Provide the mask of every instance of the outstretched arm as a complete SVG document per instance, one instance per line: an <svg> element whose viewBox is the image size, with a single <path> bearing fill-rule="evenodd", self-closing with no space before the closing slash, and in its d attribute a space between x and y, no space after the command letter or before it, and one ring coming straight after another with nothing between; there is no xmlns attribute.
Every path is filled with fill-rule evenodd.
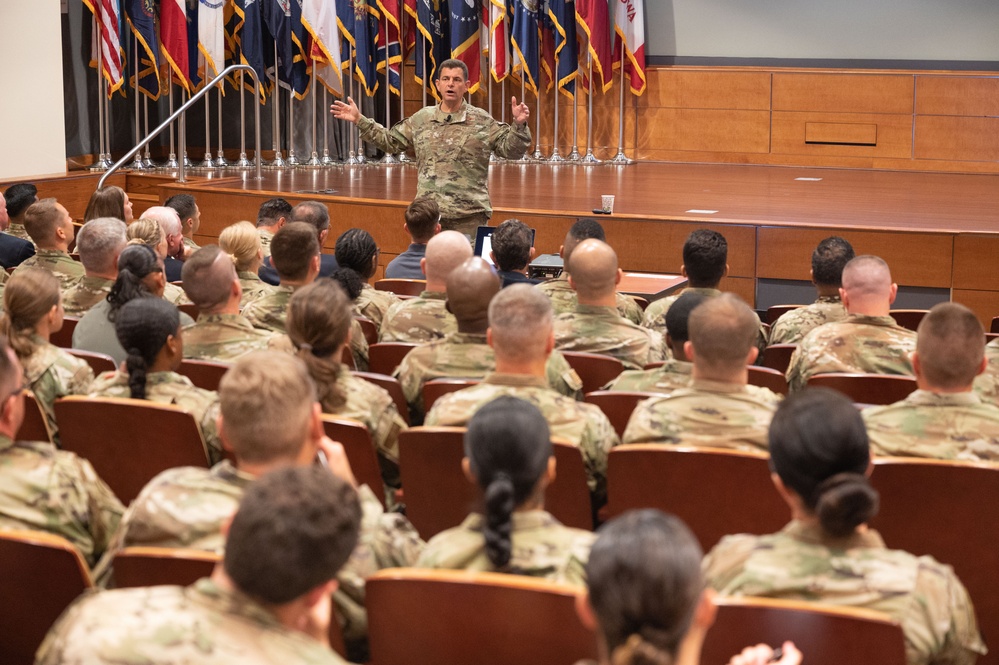
<svg viewBox="0 0 999 665"><path fill-rule="evenodd" d="M337 99L330 107L330 111L333 116L338 119L347 121L355 124L361 119L361 113L351 97L348 96L346 103Z"/></svg>
<svg viewBox="0 0 999 665"><path fill-rule="evenodd" d="M530 116L529 107L524 103L518 103L516 97L511 97L511 116L513 123L519 126L525 126Z"/></svg>

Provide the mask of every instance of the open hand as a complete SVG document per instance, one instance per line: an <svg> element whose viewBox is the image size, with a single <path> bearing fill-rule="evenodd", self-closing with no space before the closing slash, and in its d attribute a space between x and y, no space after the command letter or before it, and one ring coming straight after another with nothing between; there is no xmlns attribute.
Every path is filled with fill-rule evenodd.
<svg viewBox="0 0 999 665"><path fill-rule="evenodd" d="M800 665L803 657L801 653L792 642L786 641L781 645L782 655L778 661L771 660L776 652L770 646L763 644L745 648L742 652L731 659L728 665L765 665L769 663L776 663L776 665Z"/></svg>
<svg viewBox="0 0 999 665"><path fill-rule="evenodd" d="M511 97L511 116L514 123L518 125L526 125L530 115L529 107L524 103L518 103L516 97Z"/></svg>
<svg viewBox="0 0 999 665"><path fill-rule="evenodd" d="M347 103L338 100L333 103L330 108L330 112L335 118L353 123L357 123L361 117L361 113L351 97L347 96Z"/></svg>

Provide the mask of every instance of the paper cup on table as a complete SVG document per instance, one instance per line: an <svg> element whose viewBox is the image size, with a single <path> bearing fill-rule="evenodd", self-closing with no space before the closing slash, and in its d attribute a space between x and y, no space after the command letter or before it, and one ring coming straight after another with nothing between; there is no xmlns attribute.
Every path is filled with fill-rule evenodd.
<svg viewBox="0 0 999 665"><path fill-rule="evenodd" d="M601 195L601 208L604 213L611 214L613 213L615 195Z"/></svg>

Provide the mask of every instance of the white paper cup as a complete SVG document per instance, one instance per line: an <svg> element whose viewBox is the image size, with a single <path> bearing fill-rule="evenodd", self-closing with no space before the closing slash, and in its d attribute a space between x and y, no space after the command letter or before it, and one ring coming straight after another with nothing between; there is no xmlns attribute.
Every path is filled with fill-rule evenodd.
<svg viewBox="0 0 999 665"><path fill-rule="evenodd" d="M601 208L605 213L612 214L613 212L615 195L601 195Z"/></svg>

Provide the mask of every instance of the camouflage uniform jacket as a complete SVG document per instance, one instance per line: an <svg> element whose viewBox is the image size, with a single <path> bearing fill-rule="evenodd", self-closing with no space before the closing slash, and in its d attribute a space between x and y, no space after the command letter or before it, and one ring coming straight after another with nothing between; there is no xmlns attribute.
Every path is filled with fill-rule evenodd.
<svg viewBox="0 0 999 665"><path fill-rule="evenodd" d="M814 329L805 336L793 354L786 375L790 390L799 390L805 387L809 378L815 374L839 372L913 375L910 355L916 344L916 333L897 325L891 316L850 315L843 321L825 324Z"/></svg>
<svg viewBox="0 0 999 665"><path fill-rule="evenodd" d="M569 284L566 271L557 278L542 282L537 286L551 299L553 310L555 315L574 312L578 304L576 292ZM620 315L637 325L641 324L643 319L643 311L636 301L628 295L621 293L616 293L617 309Z"/></svg>
<svg viewBox="0 0 999 665"><path fill-rule="evenodd" d="M92 306L105 299L115 281L100 277L84 276L81 280L63 292L62 297L63 308L66 315L76 317L82 317Z"/></svg>
<svg viewBox="0 0 999 665"><path fill-rule="evenodd" d="M23 224L11 222L8 227L4 232L13 236L30 242L35 245L34 241L27 233L26 229Z"/></svg>
<svg viewBox="0 0 999 665"><path fill-rule="evenodd" d="M415 153L418 168L417 197L430 196L437 201L443 219L454 219L484 212L488 216L492 213L487 186L490 154L494 152L499 158L514 159L523 156L531 141L530 127L517 128L494 120L487 111L463 102L461 107L453 113L447 113L438 105L425 107L388 129L369 118L362 117L357 124L361 138L392 154L410 150Z"/></svg>
<svg viewBox="0 0 999 665"><path fill-rule="evenodd" d="M721 291L714 288L689 287L676 294L664 297L649 304L644 313L642 326L662 335L664 341L668 331L665 320L667 311L679 297L685 293L695 293L710 297L721 295ZM768 343L768 336L761 320L756 345L762 355Z"/></svg>
<svg viewBox="0 0 999 665"><path fill-rule="evenodd" d="M985 355L988 361L985 372L977 376L973 385L974 391L987 403L999 406L999 344L995 339L985 345Z"/></svg>
<svg viewBox="0 0 999 665"><path fill-rule="evenodd" d="M775 321L771 328L769 339L769 344L799 344L806 334L815 328L826 323L845 320L848 314L839 297L825 296L819 298L812 304L786 312Z"/></svg>
<svg viewBox="0 0 999 665"><path fill-rule="evenodd" d="M237 314L200 314L196 322L183 328L184 358L188 359L207 360L222 362L234 361L248 352L259 350L266 350L273 335L255 328L243 317Z"/></svg>
<svg viewBox="0 0 999 665"><path fill-rule="evenodd" d="M385 389L361 378L356 377L342 365L335 381L347 401L335 411L325 411L334 415L358 421L367 427L378 454L393 464L398 464L398 433L406 428L406 424L398 412L393 399ZM398 487L398 479L385 478L390 485Z"/></svg>
<svg viewBox="0 0 999 665"><path fill-rule="evenodd" d="M169 302L176 305L187 304L192 304L192 302L181 287L175 284L169 282L165 284L164 292L162 297Z"/></svg>
<svg viewBox="0 0 999 665"><path fill-rule="evenodd" d="M488 373L495 370L495 357L493 349L486 343L486 333L468 333L456 332L443 339L419 346L409 352L395 371L394 376L399 379L404 393L414 415L424 413L422 389L425 382L439 378L466 378L481 379ZM547 384L561 394L577 400L582 399L582 381L559 351L553 351L546 365Z"/></svg>
<svg viewBox="0 0 999 665"><path fill-rule="evenodd" d="M596 536L593 532L564 526L554 517L543 509L512 513L511 558L507 568L497 570L486 554L483 531L485 519L481 514L472 513L458 526L439 533L430 540L416 564L417 568L449 569L482 572L503 572L546 579L554 582L586 587L585 567L591 547Z"/></svg>
<svg viewBox="0 0 999 665"><path fill-rule="evenodd" d="M262 281L256 273L245 271L239 271L237 275L242 288L242 296L240 304L240 310L244 308L250 303L274 292L275 287Z"/></svg>
<svg viewBox="0 0 999 665"><path fill-rule="evenodd" d="M646 364L666 359L662 337L627 320L613 307L578 304L574 312L557 315L554 322L555 345L558 350L586 352L612 356L618 359L629 369L642 369Z"/></svg>
<svg viewBox="0 0 999 665"><path fill-rule="evenodd" d="M832 539L823 534L820 527L793 521L778 533L761 536L743 534L724 537L705 559L703 565L707 584L724 596L757 596L821 602L827 604L865 608L889 614L901 624L906 642L907 661L911 665L934 663L971 664L986 650L979 634L971 600L950 566L942 565L929 556L915 556L903 551L886 549L881 536L871 529L839 539Z"/></svg>
<svg viewBox="0 0 999 665"><path fill-rule="evenodd" d="M195 251L201 248L192 238L185 236L183 238L183 246L188 249Z"/></svg>
<svg viewBox="0 0 999 665"><path fill-rule="evenodd" d="M82 264L74 260L66 251L38 248L34 256L27 259L18 266L14 272L32 267L45 269L55 275L60 280L60 290L66 291L82 279L86 275Z"/></svg>
<svg viewBox="0 0 999 665"><path fill-rule="evenodd" d="M261 248L265 259L271 255L271 243L275 233L259 228L258 227L257 231L261 244Z"/></svg>
<svg viewBox="0 0 999 665"><path fill-rule="evenodd" d="M650 398L638 404L632 414L622 438L624 443L662 443L718 447L767 452L769 425L781 397L768 389L750 385L740 385L693 378L689 387L677 390L668 396Z"/></svg>
<svg viewBox="0 0 999 665"><path fill-rule="evenodd" d="M124 663L142 663L146 665L173 665L181 663L198 663L202 665L272 665L276 663L311 665L344 665L344 661L333 651L306 635L284 627L268 609L242 593L219 586L210 578L203 578L189 587L161 586L117 590L84 595L71 606L50 631L36 655L36 665L84 664L91 665L118 665Z"/></svg>
<svg viewBox="0 0 999 665"><path fill-rule="evenodd" d="M549 388L545 379L540 377L493 372L486 375L482 383L444 396L437 401L427 414L424 425L466 427L472 415L483 405L502 395L510 395L535 404L548 422L551 436L565 439L580 448L587 473L589 489L599 498L604 495L608 453L612 447L618 445L619 439L609 420L596 405L576 401L561 395Z"/></svg>
<svg viewBox="0 0 999 665"><path fill-rule="evenodd" d="M209 461L212 465L223 459L223 451L217 429L216 421L219 413L219 399L216 392L197 388L187 377L171 371L147 373L146 390L146 399L158 403L175 405L192 414L201 428ZM128 373L121 371L102 373L90 387L90 396L97 397L130 398L131 392L128 383Z"/></svg>
<svg viewBox="0 0 999 665"><path fill-rule="evenodd" d="M69 395L82 395L88 392L94 379L93 371L85 361L35 335L31 338L37 346L31 356L22 360L25 382L32 391L44 414L55 444L59 444L58 429L53 406L56 399Z"/></svg>
<svg viewBox="0 0 999 665"><path fill-rule="evenodd" d="M423 343L441 339L457 330L457 322L453 315L445 309L446 294L442 292L423 291L418 297L398 302L389 308L381 324L379 342Z"/></svg>
<svg viewBox="0 0 999 665"><path fill-rule="evenodd" d="M294 292L294 288L290 286L278 286L270 293L248 304L242 311L242 316L249 321L256 328L282 333L286 332L287 309L291 297Z"/></svg>
<svg viewBox="0 0 999 665"><path fill-rule="evenodd" d="M671 359L666 361L662 366L648 370L626 370L606 386L605 390L636 392L649 392L669 394L679 389L688 387L690 383L693 363Z"/></svg>
<svg viewBox="0 0 999 665"><path fill-rule="evenodd" d="M125 509L108 486L98 477L90 462L69 452L57 450L50 442L13 441L0 435L0 530L34 530L47 532L67 538L92 567L107 547Z"/></svg>
<svg viewBox="0 0 999 665"><path fill-rule="evenodd" d="M874 455L981 461L999 461L999 407L985 403L973 392L940 394L918 389L905 399L890 405L865 409L862 413L870 439L871 451Z"/></svg>
<svg viewBox="0 0 999 665"><path fill-rule="evenodd" d="M363 316L374 322L376 326L380 327L387 311L400 300L391 292L378 290L367 284L364 284L361 292L354 303L354 311L356 315Z"/></svg>

